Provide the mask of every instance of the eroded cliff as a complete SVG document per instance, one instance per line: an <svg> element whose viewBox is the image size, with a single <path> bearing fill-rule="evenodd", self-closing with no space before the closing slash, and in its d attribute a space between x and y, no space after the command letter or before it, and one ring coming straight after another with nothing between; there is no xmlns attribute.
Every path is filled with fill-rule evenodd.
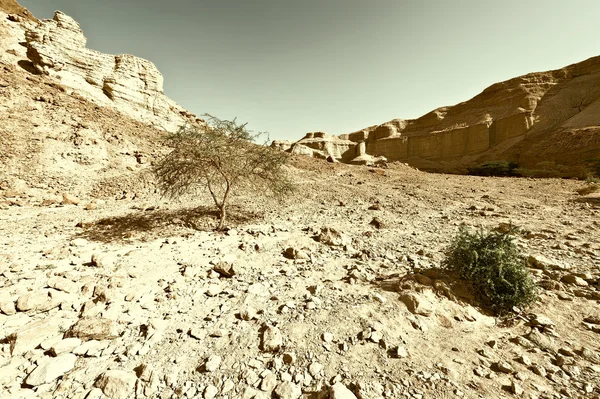
<svg viewBox="0 0 600 399"><path fill-rule="evenodd" d="M163 77L152 62L130 55L111 55L88 49L86 45L87 40L76 20L57 10L52 20L37 21L10 14L9 19L2 18L2 38L1 44L4 61L19 65L37 74L43 74L55 79L67 89L102 106L109 106L143 123L168 131L174 131L183 124L196 121L196 117L166 96L163 89ZM18 11L16 2L8 2L0 8L5 12L12 10Z"/></svg>
<svg viewBox="0 0 600 399"><path fill-rule="evenodd" d="M344 162L351 162L358 157L382 156L391 161L402 161L423 169L459 172L479 163L492 160L515 161L527 167L535 167L541 163L554 163L574 174L587 159L600 157L600 57L596 57L558 70L530 74L492 85L474 98L454 106L439 108L417 119L411 120L396 119L377 126L369 127L353 133L336 136L307 134L304 138L293 145L291 151L321 156L332 156Z"/></svg>

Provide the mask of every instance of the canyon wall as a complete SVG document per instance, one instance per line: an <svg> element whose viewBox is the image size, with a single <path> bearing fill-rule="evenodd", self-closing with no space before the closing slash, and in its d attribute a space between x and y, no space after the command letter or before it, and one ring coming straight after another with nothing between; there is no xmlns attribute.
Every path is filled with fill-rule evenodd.
<svg viewBox="0 0 600 399"><path fill-rule="evenodd" d="M130 55L111 55L88 49L86 45L87 40L76 20L57 10L52 20L39 21L14 14L10 14L2 20L0 47L2 51L2 61L17 64L35 74L42 74L53 78L64 88L102 106L109 106L138 121L166 131L175 131L182 124L199 121L196 117L165 95L163 88L163 77L152 62ZM18 3L3 0L1 11L19 11ZM20 14L31 15L25 10Z"/></svg>
<svg viewBox="0 0 600 399"><path fill-rule="evenodd" d="M351 133L333 136L323 133L316 137L311 133L292 145L291 151L300 146L312 148L317 156L334 155L339 161L350 162L358 156L363 156L360 145L368 156L385 157L389 161L402 161L421 168L439 171L460 172L471 166L487 161L498 160L516 161L525 166L534 167L538 164L552 162L574 167L584 163L587 159L600 157L600 56L554 71L533 73L492 85L470 100L453 106L439 108L417 119L411 120L397 119Z"/></svg>

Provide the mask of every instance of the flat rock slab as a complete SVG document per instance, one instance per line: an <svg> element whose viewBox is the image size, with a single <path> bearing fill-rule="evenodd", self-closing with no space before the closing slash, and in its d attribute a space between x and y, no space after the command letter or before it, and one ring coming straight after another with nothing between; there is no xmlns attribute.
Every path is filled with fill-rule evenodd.
<svg viewBox="0 0 600 399"><path fill-rule="evenodd" d="M26 384L32 386L37 386L49 383L62 376L74 368L77 356L73 354L64 354L54 358L45 358L39 362L37 367L29 374L25 381Z"/></svg>
<svg viewBox="0 0 600 399"><path fill-rule="evenodd" d="M13 356L22 354L30 350L34 349L47 339L60 333L58 324L44 320L38 321L26 324L23 328L9 336L8 341L10 344L11 353Z"/></svg>
<svg viewBox="0 0 600 399"><path fill-rule="evenodd" d="M83 341L94 340L99 340L116 339L119 335L117 325L115 321L101 318L82 318L73 325L66 334L66 337L78 338Z"/></svg>

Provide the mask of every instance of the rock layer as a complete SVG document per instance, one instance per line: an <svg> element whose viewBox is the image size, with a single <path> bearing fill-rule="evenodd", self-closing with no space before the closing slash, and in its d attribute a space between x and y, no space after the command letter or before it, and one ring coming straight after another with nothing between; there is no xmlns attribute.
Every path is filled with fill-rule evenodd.
<svg viewBox="0 0 600 399"><path fill-rule="evenodd" d="M142 122L173 132L179 125L196 120L194 116L166 96L163 90L163 77L152 62L129 55L108 55L86 48L87 40L78 24L75 20L61 12L57 11L52 20L44 20L26 32L27 56L36 71L59 79L62 85L101 105L113 106L123 113Z"/></svg>
<svg viewBox="0 0 600 399"><path fill-rule="evenodd" d="M348 134L330 136L325 133L309 133L301 140L293 144L289 151L320 157L332 156L344 162L350 162L358 157L370 156L382 156L391 161L403 161L417 167L431 170L464 171L467 167L491 160L516 161L523 166L534 167L541 163L553 163L571 168L572 173L587 159L600 157L600 56L554 71L533 73L492 85L474 98L454 106L439 108L417 119L411 120L397 119Z"/></svg>

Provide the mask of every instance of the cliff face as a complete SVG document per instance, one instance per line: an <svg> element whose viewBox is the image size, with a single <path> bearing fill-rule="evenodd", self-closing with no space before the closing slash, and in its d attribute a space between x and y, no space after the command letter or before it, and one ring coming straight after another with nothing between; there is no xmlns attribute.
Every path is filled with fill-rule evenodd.
<svg viewBox="0 0 600 399"><path fill-rule="evenodd" d="M0 45L4 60L20 65L35 73L46 75L56 80L64 87L99 105L112 107L126 115L146 124L168 131L174 131L183 124L196 121L196 117L167 97L163 90L163 77L152 62L129 55L108 55L86 48L86 39L78 23L70 17L60 12L56 12L52 20L32 21L11 13L1 22L2 38ZM14 1L9 5L5 4L0 10L4 12L12 10L18 11Z"/></svg>
<svg viewBox="0 0 600 399"><path fill-rule="evenodd" d="M411 120L398 119L352 133L333 137L326 135L316 138L312 133L296 143L293 147L310 147L317 156L335 155L344 162L351 162L355 157L368 155L385 157L391 161L402 161L423 169L458 172L478 163L494 160L510 160L519 162L522 166L533 167L541 163L553 162L574 169L587 159L600 157L600 56L554 71L530 74L492 85L474 98L454 106L439 108L417 119Z"/></svg>
<svg viewBox="0 0 600 399"><path fill-rule="evenodd" d="M89 50L85 46L86 40L76 21L61 13L56 13L53 20L40 22L14 1L0 0L0 197L5 187L23 192L31 190L44 197L53 198L67 192L74 195L110 197L138 197L155 190L147 184L145 176L149 165L166 151L162 139L166 130L175 130L181 123L196 122L196 118L165 96L162 87L162 77L152 63L129 55L113 56Z"/></svg>

